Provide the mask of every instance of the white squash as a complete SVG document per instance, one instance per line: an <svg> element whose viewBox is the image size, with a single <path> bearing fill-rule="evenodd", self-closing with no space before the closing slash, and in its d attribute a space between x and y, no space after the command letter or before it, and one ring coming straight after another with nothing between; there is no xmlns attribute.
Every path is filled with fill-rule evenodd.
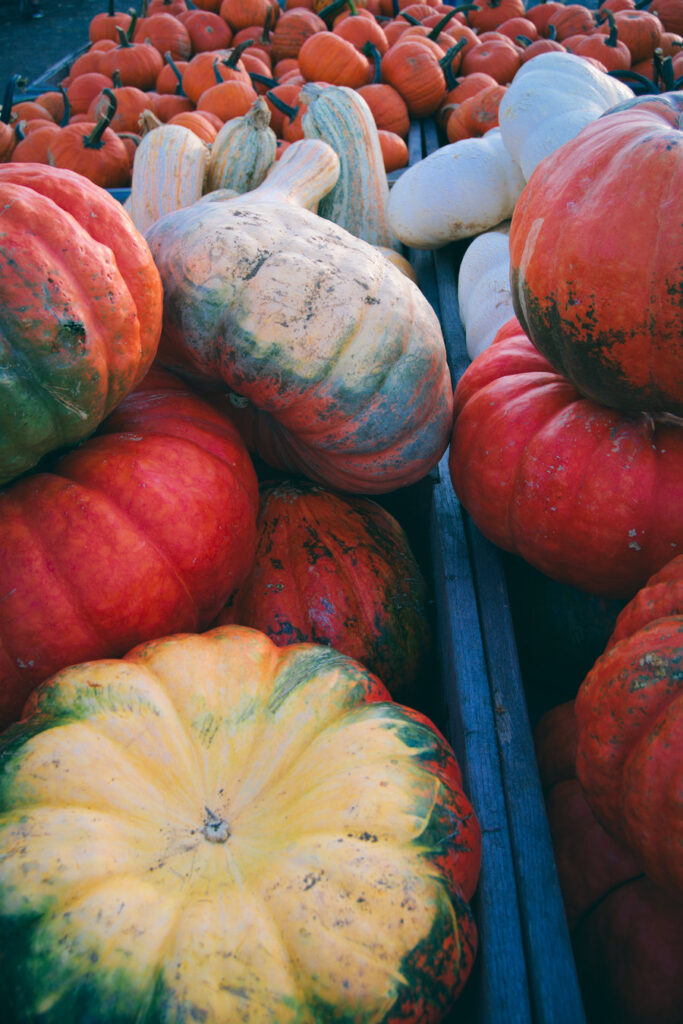
<svg viewBox="0 0 683 1024"><path fill-rule="evenodd" d="M443 146L405 170L391 188L388 204L389 227L403 243L417 249L439 248L455 240L471 237L494 227L511 216L525 183L521 170L504 145L498 128L493 128L482 137L465 139Z"/></svg>
<svg viewBox="0 0 683 1024"><path fill-rule="evenodd" d="M505 146L521 168L526 181L541 160L577 134L586 125L617 104L633 97L633 92L627 85L601 71L588 61L574 54L557 52L539 54L521 66L502 98L499 109L499 127Z"/></svg>
<svg viewBox="0 0 683 1024"><path fill-rule="evenodd" d="M460 317L465 333L466 349L472 360L491 344L499 328L515 315L511 298L510 277L509 234L510 222L506 221L490 231L481 234L473 239L462 258L458 275L457 292Z"/></svg>
<svg viewBox="0 0 683 1024"><path fill-rule="evenodd" d="M202 196L206 187L210 149L191 129L179 125L161 124L144 134L136 152L133 166L128 211L138 230L143 233L163 215L190 205Z"/></svg>

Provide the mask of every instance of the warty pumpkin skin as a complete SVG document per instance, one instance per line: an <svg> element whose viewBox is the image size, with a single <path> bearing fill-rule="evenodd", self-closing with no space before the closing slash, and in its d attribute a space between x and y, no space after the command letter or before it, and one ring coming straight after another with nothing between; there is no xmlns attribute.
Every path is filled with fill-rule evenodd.
<svg viewBox="0 0 683 1024"><path fill-rule="evenodd" d="M679 555L660 574L656 574L622 612L606 649L579 688L575 705L578 727L577 774L596 817L611 834L628 846L643 863L646 873L657 884L683 898L683 555Z"/></svg>
<svg viewBox="0 0 683 1024"><path fill-rule="evenodd" d="M332 1019L364 1024L431 1024L443 1020L467 978L476 947L476 929L468 905L478 878L481 836L451 748L424 715L392 703L380 682L357 663L328 648L309 644L280 649L255 629L224 627L199 635L178 635L140 646L123 659L80 664L56 675L31 700L23 720L5 733L0 743L0 932L11 955L0 958L4 1022L84 1023L88 1021L158 1024L200 1019L207 1024L309 1024Z"/></svg>
<svg viewBox="0 0 683 1024"><path fill-rule="evenodd" d="M145 234L164 283L164 318L160 358L169 367L184 365L223 382L251 405L252 437L260 456L272 465L343 491L374 493L393 490L422 478L437 463L447 444L452 414L452 393L443 337L436 314L420 290L372 246L309 209L336 183L340 161L329 143L308 138L290 145L261 185L234 202L197 203L159 219Z"/></svg>
<svg viewBox="0 0 683 1024"><path fill-rule="evenodd" d="M359 661L380 678L394 697L412 705L419 686L419 672L425 668L431 637L427 586L400 523L378 503L362 497L345 497L301 479L261 487L257 549L251 572L217 622L251 626L264 632L280 647L302 642L327 644Z"/></svg>
<svg viewBox="0 0 683 1024"><path fill-rule="evenodd" d="M100 432L38 473L27 475L0 493L0 592L3 596L0 624L0 728L16 719L30 690L58 669L88 658L119 657L135 644L173 631L206 629L249 571L255 550L258 488L252 462L235 427L173 377L154 370L102 425Z"/></svg>
<svg viewBox="0 0 683 1024"><path fill-rule="evenodd" d="M683 93L670 93L609 112L591 123L537 166L514 209L510 233L511 283L515 313L539 351L585 395L598 402L627 411L667 412L683 416L683 248L680 213L683 190L683 137L679 120L683 107Z"/></svg>
<svg viewBox="0 0 683 1024"><path fill-rule="evenodd" d="M455 492L481 531L495 544L519 555L549 577L603 597L629 599L677 551L683 549L683 524L680 513L683 488L683 427L672 420L657 421L648 415L629 416L587 400L539 354L514 318L501 327L493 341L468 367L456 387L454 425L448 461Z"/></svg>
<svg viewBox="0 0 683 1024"><path fill-rule="evenodd" d="M0 166L0 217L2 224L0 247L0 303L2 307L3 371L0 392L0 485L35 465L44 454L87 436L144 376L156 352L161 330L162 298L161 281L148 246L118 202L105 191L75 172L50 168L43 164L15 163Z"/></svg>

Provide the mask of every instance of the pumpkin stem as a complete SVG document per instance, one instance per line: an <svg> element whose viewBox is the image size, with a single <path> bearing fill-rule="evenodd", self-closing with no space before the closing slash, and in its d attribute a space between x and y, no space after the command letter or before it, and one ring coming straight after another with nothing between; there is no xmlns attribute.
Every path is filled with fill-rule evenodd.
<svg viewBox="0 0 683 1024"><path fill-rule="evenodd" d="M110 88L102 88L102 93L108 97L109 101L108 107L100 118L90 134L83 137L84 148L100 149L104 144L102 137L106 128L109 126L117 108L117 100L115 95Z"/></svg>
<svg viewBox="0 0 683 1024"><path fill-rule="evenodd" d="M60 127L64 127L70 120L70 102L66 90L61 83L58 87L59 91L62 95L64 102L64 112L60 123Z"/></svg>
<svg viewBox="0 0 683 1024"><path fill-rule="evenodd" d="M375 84L379 83L381 79L381 55L378 49L372 42L368 40L363 44L362 53L373 63L374 71L372 81Z"/></svg>
<svg viewBox="0 0 683 1024"><path fill-rule="evenodd" d="M532 44L532 40L528 37L524 35L520 34L515 37L515 41L522 47L526 48Z"/></svg>
<svg viewBox="0 0 683 1024"><path fill-rule="evenodd" d="M231 51L230 55L225 59L220 62L227 67L233 69L235 68L242 54L246 49L254 44L254 39L245 39L234 47Z"/></svg>
<svg viewBox="0 0 683 1024"><path fill-rule="evenodd" d="M264 85L269 88L273 88L279 84L277 79L263 75L257 72L249 72L249 76L252 82Z"/></svg>
<svg viewBox="0 0 683 1024"><path fill-rule="evenodd" d="M289 117L290 121L294 121L298 113L298 107L293 107L285 102L279 97L270 91L267 91L266 96L271 102L281 113L285 114Z"/></svg>
<svg viewBox="0 0 683 1024"><path fill-rule="evenodd" d="M182 86L182 73L175 62L170 51L165 51L164 58L166 62L171 68L177 80L177 83L174 92L175 95L186 96Z"/></svg>
<svg viewBox="0 0 683 1024"><path fill-rule="evenodd" d="M333 0L333 2L324 7L319 13L319 16L329 25L331 21L344 7L348 7L352 15L357 15L358 12L354 0Z"/></svg>
<svg viewBox="0 0 683 1024"><path fill-rule="evenodd" d="M114 88L121 88L123 85L120 74L120 70L117 68L115 68L112 73L112 80Z"/></svg>
<svg viewBox="0 0 683 1024"><path fill-rule="evenodd" d="M639 85L639 89L634 88L635 95L642 95L656 93L660 92L658 88L652 81L642 74L628 70L615 69L607 71L608 75L627 82L633 82L634 86Z"/></svg>
<svg viewBox="0 0 683 1024"><path fill-rule="evenodd" d="M22 76L18 74L13 74L7 82L3 100L2 109L0 112L0 121L6 124L10 123L15 87L23 82Z"/></svg>
<svg viewBox="0 0 683 1024"><path fill-rule="evenodd" d="M121 26L117 25L116 27L116 31L119 38L119 48L128 48L132 46L127 30L124 30Z"/></svg>
<svg viewBox="0 0 683 1024"><path fill-rule="evenodd" d="M548 26L548 33L547 38L552 41L556 41L557 35L557 31L556 26L553 24Z"/></svg>
<svg viewBox="0 0 683 1024"><path fill-rule="evenodd" d="M401 11L400 13L400 17L407 21L412 25L422 25L419 19L408 13Z"/></svg>
<svg viewBox="0 0 683 1024"><path fill-rule="evenodd" d="M17 143L24 140L26 137L25 129L26 121L22 120L23 121L18 121L14 128L14 132Z"/></svg>
<svg viewBox="0 0 683 1024"><path fill-rule="evenodd" d="M454 89L456 85L455 74L453 67L453 61L456 55L466 46L468 41L462 37L454 46L449 49L443 57L439 60L439 64L443 70L446 81L446 85L448 90Z"/></svg>
<svg viewBox="0 0 683 1024"><path fill-rule="evenodd" d="M662 84L662 92L668 92L675 91L676 87L673 74L673 63L671 57L663 57L663 51L658 46L653 53L653 65L656 78L655 81L659 80Z"/></svg>
<svg viewBox="0 0 683 1024"><path fill-rule="evenodd" d="M150 109L144 109L140 115L137 122L140 127L140 134L143 136L162 125L161 121Z"/></svg>
<svg viewBox="0 0 683 1024"><path fill-rule="evenodd" d="M115 13L114 6L114 0L108 0L108 15L109 17L113 17Z"/></svg>
<svg viewBox="0 0 683 1024"><path fill-rule="evenodd" d="M596 17L597 24L601 24L605 21L607 21L609 25L609 34L605 41L605 45L608 45L614 48L617 44L617 38L618 32L616 23L612 11L607 9Z"/></svg>

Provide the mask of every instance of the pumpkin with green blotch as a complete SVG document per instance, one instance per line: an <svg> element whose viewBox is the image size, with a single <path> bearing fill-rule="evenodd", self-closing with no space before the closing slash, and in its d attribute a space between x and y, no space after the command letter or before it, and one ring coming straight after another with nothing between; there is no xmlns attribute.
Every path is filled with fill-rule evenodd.
<svg viewBox="0 0 683 1024"><path fill-rule="evenodd" d="M356 662L327 647L305 644L281 649L257 630L227 625L203 634L178 634L142 645L121 658L72 666L48 680L29 701L24 718L0 737L0 976L5 1024L40 1019L43 1024L114 1022L242 1021L246 1024L300 1024L334 1020L367 1024L427 1024L443 1020L465 983L475 954L476 930L468 904L476 885L480 861L480 832L451 749L428 718L392 702L383 685Z"/></svg>
<svg viewBox="0 0 683 1024"><path fill-rule="evenodd" d="M0 327L3 371L0 377L0 485L31 468L47 453L87 437L144 376L156 353L161 329L162 284L147 244L119 203L105 191L75 172L34 164L11 163L0 166Z"/></svg>
<svg viewBox="0 0 683 1024"><path fill-rule="evenodd" d="M265 632L279 647L303 641L327 644L361 662L382 680L394 698L410 703L427 660L431 637L427 585L401 524L377 502L360 496L345 496L303 481L286 481L261 488L256 555L251 571L216 622L247 625Z"/></svg>

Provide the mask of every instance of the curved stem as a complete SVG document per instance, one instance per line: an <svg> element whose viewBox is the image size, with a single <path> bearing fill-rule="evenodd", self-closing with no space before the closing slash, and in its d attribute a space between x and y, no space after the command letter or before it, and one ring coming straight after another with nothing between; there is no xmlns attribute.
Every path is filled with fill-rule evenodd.
<svg viewBox="0 0 683 1024"><path fill-rule="evenodd" d="M432 29L428 34L428 38L436 40L440 33L457 13L466 13L471 10L478 10L479 8L473 4L468 4L452 8Z"/></svg>
<svg viewBox="0 0 683 1024"><path fill-rule="evenodd" d="M100 118L90 134L84 137L84 147L97 149L101 148L104 144L102 137L106 128L109 126L117 108L117 100L115 95L110 88L103 88L102 93L108 97L109 103L107 109Z"/></svg>
<svg viewBox="0 0 683 1024"><path fill-rule="evenodd" d="M58 87L64 101L64 112L60 122L60 127L64 127L69 122L71 114L70 103L65 87L61 83Z"/></svg>
<svg viewBox="0 0 683 1024"><path fill-rule="evenodd" d="M285 102L279 97L268 91L265 95L279 111L289 117L290 121L294 121L298 113L298 107L293 107Z"/></svg>
<svg viewBox="0 0 683 1024"><path fill-rule="evenodd" d="M252 82L255 82L267 86L270 90L279 84L277 79L255 72L249 72L249 76Z"/></svg>
<svg viewBox="0 0 683 1024"><path fill-rule="evenodd" d="M420 20L412 15L401 11L399 16L405 20L412 25L421 25Z"/></svg>
<svg viewBox="0 0 683 1024"><path fill-rule="evenodd" d="M606 9L597 19L598 24L599 24L607 20L609 27L609 33L605 41L605 44L614 48L617 44L617 27L612 10Z"/></svg>
<svg viewBox="0 0 683 1024"><path fill-rule="evenodd" d="M645 76L630 70L610 70L607 74L613 77L633 83L641 86L641 90L636 95L658 93L659 89L654 83Z"/></svg>
<svg viewBox="0 0 683 1024"><path fill-rule="evenodd" d="M456 86L455 78L455 74L452 66L454 57L466 46L468 41L462 37L454 46L449 49L443 57L439 59L439 64L443 70L446 82L446 86L449 91Z"/></svg>
<svg viewBox="0 0 683 1024"><path fill-rule="evenodd" d="M175 62L170 51L165 51L164 58L166 62L171 68L177 80L177 83L174 92L175 95L186 96L182 86L182 73Z"/></svg>
<svg viewBox="0 0 683 1024"><path fill-rule="evenodd" d="M123 84L121 78L119 69L115 68L112 73L112 80L114 88L122 88Z"/></svg>
<svg viewBox="0 0 683 1024"><path fill-rule="evenodd" d="M363 44L362 53L373 63L374 71L372 81L373 85L379 83L381 79L381 55L376 46L369 40Z"/></svg>
<svg viewBox="0 0 683 1024"><path fill-rule="evenodd" d="M228 58L221 61L222 64L229 68L235 68L242 54L246 49L254 44L254 39L245 39L233 48Z"/></svg>
<svg viewBox="0 0 683 1024"><path fill-rule="evenodd" d="M0 112L0 122L7 124L10 123L15 88L22 80L22 76L18 74L13 74L7 82L3 99L2 108Z"/></svg>
<svg viewBox="0 0 683 1024"><path fill-rule="evenodd" d="M653 62L656 78L655 80L661 81L663 92L675 91L676 87L673 72L673 62L671 57L664 57L661 48L657 47L653 53Z"/></svg>

